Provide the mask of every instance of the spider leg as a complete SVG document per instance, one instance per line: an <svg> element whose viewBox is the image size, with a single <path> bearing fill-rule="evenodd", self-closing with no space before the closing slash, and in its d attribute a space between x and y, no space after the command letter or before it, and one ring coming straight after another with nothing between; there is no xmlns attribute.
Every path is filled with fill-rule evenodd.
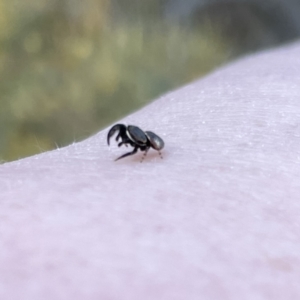
<svg viewBox="0 0 300 300"><path fill-rule="evenodd" d="M116 159L114 160L116 161L125 157L132 155L136 153L138 149L138 147L135 147L133 150L133 151L126 153L122 155Z"/></svg>
<svg viewBox="0 0 300 300"><path fill-rule="evenodd" d="M144 151L144 153L140 162L142 163L146 156L150 148L151 147L147 147Z"/></svg>
<svg viewBox="0 0 300 300"><path fill-rule="evenodd" d="M125 135L126 131L126 126L122 124L117 124L113 126L109 131L107 137L107 143L109 146L110 142L110 138L118 131L119 131L117 136L116 140Z"/></svg>
<svg viewBox="0 0 300 300"><path fill-rule="evenodd" d="M117 143L121 135L120 132L119 132L116 137L115 139Z"/></svg>
<svg viewBox="0 0 300 300"><path fill-rule="evenodd" d="M159 151L158 152L159 154L161 159L163 159L162 153Z"/></svg>
<svg viewBox="0 0 300 300"><path fill-rule="evenodd" d="M124 144L127 148L128 146L127 142L121 141L123 142L118 143L118 147L120 147Z"/></svg>

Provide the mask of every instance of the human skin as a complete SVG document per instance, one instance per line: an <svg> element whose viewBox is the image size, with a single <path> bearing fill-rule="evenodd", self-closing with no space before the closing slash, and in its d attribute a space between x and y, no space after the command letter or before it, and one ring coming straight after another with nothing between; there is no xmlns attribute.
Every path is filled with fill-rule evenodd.
<svg viewBox="0 0 300 300"><path fill-rule="evenodd" d="M125 147L117 148L113 138L111 150L106 143L108 128L82 142L0 166L0 299L19 300L77 299L108 300L209 300L223 300L300 299L300 74L300 43L248 57L221 68L205 78L163 96L143 109L119 121L153 131L164 139L163 160L155 150L150 150L144 162L140 163L142 153L114 162L115 158L131 149Z"/></svg>

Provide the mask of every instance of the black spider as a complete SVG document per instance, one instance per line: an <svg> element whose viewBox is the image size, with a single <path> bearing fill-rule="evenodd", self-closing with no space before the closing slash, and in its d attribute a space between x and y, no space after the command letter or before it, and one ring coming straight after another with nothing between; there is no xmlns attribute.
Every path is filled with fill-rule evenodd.
<svg viewBox="0 0 300 300"><path fill-rule="evenodd" d="M120 159L134 154L140 149L140 151L145 151L141 161L142 162L150 148L151 147L159 152L161 156L160 150L164 148L164 141L158 136L154 133L150 131L142 131L139 127L131 125L127 126L123 124L115 124L109 131L107 137L107 142L110 146L110 138L118 131L116 138L117 143L120 137L122 141L118 143L118 147L123 145L127 146L128 144L134 147L133 151L123 154L114 161L116 161Z"/></svg>

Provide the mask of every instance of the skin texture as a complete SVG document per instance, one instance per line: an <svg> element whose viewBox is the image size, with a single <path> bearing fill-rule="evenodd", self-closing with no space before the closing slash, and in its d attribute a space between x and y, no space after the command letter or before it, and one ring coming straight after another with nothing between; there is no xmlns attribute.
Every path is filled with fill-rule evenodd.
<svg viewBox="0 0 300 300"><path fill-rule="evenodd" d="M163 161L152 148L143 163L140 163L142 152L114 163L117 156L129 150L126 146L119 149L112 138L110 149L106 144L106 135L109 128L82 142L60 149L0 166L0 299L20 300L77 299L131 300L166 299L179 300L220 299L225 300L300 299L300 74L299 43L248 57L216 71L207 77L168 94L117 123L133 124L156 133L164 139Z"/></svg>

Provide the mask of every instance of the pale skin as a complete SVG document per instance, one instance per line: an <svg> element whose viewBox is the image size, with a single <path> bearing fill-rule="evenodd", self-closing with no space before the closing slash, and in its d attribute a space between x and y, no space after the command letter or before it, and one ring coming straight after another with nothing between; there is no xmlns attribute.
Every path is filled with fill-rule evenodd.
<svg viewBox="0 0 300 300"><path fill-rule="evenodd" d="M117 148L113 139L111 150L106 143L108 128L87 140L61 149L0 166L0 299L20 300L75 299L155 300L164 299L205 299L240 300L267 299L278 300L299 299L300 293L300 43L246 58L223 68L200 80L164 96L143 109L117 122L135 125L154 132L164 139L163 160L152 148L141 164L142 152L115 162L116 156L129 151L126 147Z"/></svg>

